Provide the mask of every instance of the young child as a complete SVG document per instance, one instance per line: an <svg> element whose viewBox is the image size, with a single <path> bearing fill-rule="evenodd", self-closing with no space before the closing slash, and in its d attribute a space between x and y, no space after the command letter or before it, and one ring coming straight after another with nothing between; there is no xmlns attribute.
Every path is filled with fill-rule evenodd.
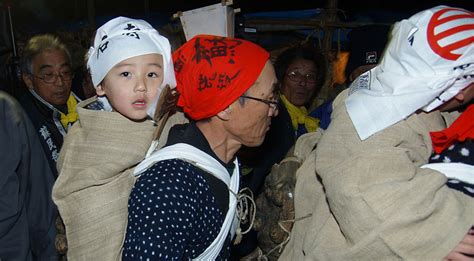
<svg viewBox="0 0 474 261"><path fill-rule="evenodd" d="M59 176L53 188L53 200L57 205L65 225L68 244L68 258L72 260L112 260L119 259L127 221L127 202L131 188L135 181L131 174L133 167L143 159L152 141L154 132L156 128L150 117L154 112L160 93L166 85L172 86L176 85L172 61L170 44L166 38L162 36L147 22L118 16L97 29L93 45L89 50L87 64L98 97L93 97L78 104L79 119L68 134L58 161Z"/></svg>
<svg viewBox="0 0 474 261"><path fill-rule="evenodd" d="M474 153L472 153L474 150L474 103L472 103L454 122L451 126L441 131L431 132L430 135L432 140L435 153L429 158L429 164L424 165L423 167L437 170L442 173L448 178L447 185L448 187L462 192L474 198ZM474 99L470 102L474 102Z"/></svg>

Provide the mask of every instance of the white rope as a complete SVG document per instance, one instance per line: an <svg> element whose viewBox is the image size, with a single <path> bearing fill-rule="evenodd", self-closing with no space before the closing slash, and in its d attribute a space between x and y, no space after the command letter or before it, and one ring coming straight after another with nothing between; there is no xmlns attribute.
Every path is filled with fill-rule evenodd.
<svg viewBox="0 0 474 261"><path fill-rule="evenodd" d="M238 220L238 224L236 233L236 237L234 241L234 246L240 243L243 235L248 233L252 229L254 222L256 214L256 206L255 202L253 198L253 192L247 187L242 189L241 189L237 195L231 191L235 195L237 199L237 206L236 213ZM248 228L244 231L242 231L241 226L242 224L246 224L250 221ZM249 193L245 193L246 190ZM251 219L247 219L248 216Z"/></svg>

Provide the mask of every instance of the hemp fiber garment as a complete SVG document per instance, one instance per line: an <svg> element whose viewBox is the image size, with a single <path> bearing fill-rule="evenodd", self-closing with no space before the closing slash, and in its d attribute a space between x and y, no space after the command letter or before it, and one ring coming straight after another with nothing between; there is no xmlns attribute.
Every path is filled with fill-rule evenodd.
<svg viewBox="0 0 474 261"><path fill-rule="evenodd" d="M362 142L359 138L346 110L343 101L348 94L345 90L335 101L331 124L322 137L316 149L297 172L297 181L295 191L295 219L312 213L312 216L295 222L290 240L280 258L282 260L441 260L460 242L474 222L474 202L471 197L446 187L446 176L436 171L419 167L426 163L433 152L429 132L443 129L450 125L458 113L442 114L437 112L414 114L405 120L385 129Z"/></svg>
<svg viewBox="0 0 474 261"><path fill-rule="evenodd" d="M53 200L57 205L65 225L68 244L68 251L67 255L69 260L115 260L121 258L121 249L127 224L127 206L129 194L136 179L132 176L133 167L143 160L152 140L152 136L155 128L151 121L139 122L134 122L115 112L98 111L86 109L88 105L97 101L95 97L78 104L79 120L67 134L58 162L58 169L60 174L53 188ZM167 133L170 126L166 126L163 133Z"/></svg>

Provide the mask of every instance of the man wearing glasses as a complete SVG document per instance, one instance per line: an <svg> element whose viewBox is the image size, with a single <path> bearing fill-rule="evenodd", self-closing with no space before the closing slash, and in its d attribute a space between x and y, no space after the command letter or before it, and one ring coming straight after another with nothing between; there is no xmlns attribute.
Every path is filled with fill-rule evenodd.
<svg viewBox="0 0 474 261"><path fill-rule="evenodd" d="M22 78L29 91L19 100L32 121L41 142L51 168L57 178L56 163L62 143L68 129L77 119L76 106L78 99L71 91L71 85L73 76L70 54L66 47L58 38L51 35L39 35L31 38L27 43L24 50L21 61L22 71Z"/></svg>
<svg viewBox="0 0 474 261"><path fill-rule="evenodd" d="M122 261L143 259L158 260L231 260L230 246L235 234L236 244L240 241L241 235L246 233L247 228L238 224L236 217L248 226L248 219L243 219L246 211L240 207L250 206L241 200L246 197L240 189L240 163L235 154L241 146L259 146L270 128L271 118L278 114L277 80L273 66L269 60L269 53L259 46L246 40L207 35L198 35L181 46L173 55L174 66L179 97L177 104L191 120L188 125L175 125L170 131L165 147L153 153L135 168L135 174L140 175L136 182L129 198L128 211L128 225L124 246Z"/></svg>

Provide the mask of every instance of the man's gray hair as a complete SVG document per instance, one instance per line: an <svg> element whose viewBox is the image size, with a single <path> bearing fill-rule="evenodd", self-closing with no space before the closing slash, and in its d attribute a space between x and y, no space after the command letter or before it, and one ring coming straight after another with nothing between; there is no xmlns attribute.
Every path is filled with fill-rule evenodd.
<svg viewBox="0 0 474 261"><path fill-rule="evenodd" d="M21 57L21 65L22 73L27 73L32 74L33 70L32 66L33 60L37 55L47 50L59 50L64 52L67 58L67 60L70 66L72 65L70 52L64 43L57 37L50 34L40 34L42 35L37 35L30 38L25 47Z"/></svg>

